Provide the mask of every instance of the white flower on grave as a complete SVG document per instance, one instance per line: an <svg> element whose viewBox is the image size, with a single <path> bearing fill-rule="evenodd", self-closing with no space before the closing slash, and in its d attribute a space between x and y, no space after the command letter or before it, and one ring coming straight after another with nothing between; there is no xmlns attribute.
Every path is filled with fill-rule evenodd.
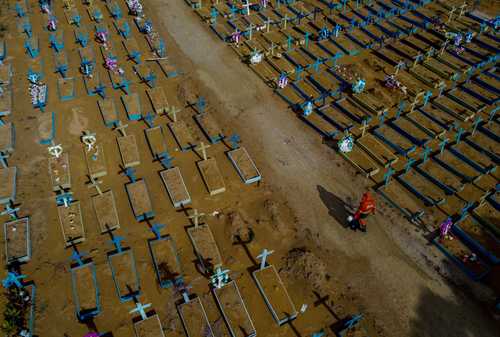
<svg viewBox="0 0 500 337"><path fill-rule="evenodd" d="M253 64L257 64L261 62L263 58L263 54L258 52L254 52L251 56L250 59L250 63Z"/></svg>
<svg viewBox="0 0 500 337"><path fill-rule="evenodd" d="M343 153L347 153L352 151L353 147L353 139L351 135L346 135L341 139L339 140L338 145L339 151Z"/></svg>

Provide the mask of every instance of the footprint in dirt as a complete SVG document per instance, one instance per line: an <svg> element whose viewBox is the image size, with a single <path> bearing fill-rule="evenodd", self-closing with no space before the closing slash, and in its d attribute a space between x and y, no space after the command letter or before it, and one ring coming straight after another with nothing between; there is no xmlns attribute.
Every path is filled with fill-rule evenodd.
<svg viewBox="0 0 500 337"><path fill-rule="evenodd" d="M76 107L71 109L72 113L72 117L68 128L70 134L73 135L78 136L82 134L84 130L86 130L88 126L88 118L83 115L83 111L81 107Z"/></svg>

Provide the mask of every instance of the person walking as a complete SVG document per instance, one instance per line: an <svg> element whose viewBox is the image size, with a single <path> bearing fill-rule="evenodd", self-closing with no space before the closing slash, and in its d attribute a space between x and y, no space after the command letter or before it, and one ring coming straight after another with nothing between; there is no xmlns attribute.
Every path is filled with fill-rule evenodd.
<svg viewBox="0 0 500 337"><path fill-rule="evenodd" d="M358 229L366 233L366 223L365 219L370 215L375 213L376 207L375 199L371 195L369 192L365 192L362 197L359 205L357 210L353 216L349 216L348 221L349 221L349 225L352 230L356 230Z"/></svg>

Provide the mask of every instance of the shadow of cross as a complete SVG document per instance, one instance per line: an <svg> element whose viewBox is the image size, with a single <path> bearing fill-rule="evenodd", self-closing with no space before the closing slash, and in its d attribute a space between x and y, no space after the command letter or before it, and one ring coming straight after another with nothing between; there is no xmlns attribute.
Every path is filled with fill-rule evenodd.
<svg viewBox="0 0 500 337"><path fill-rule="evenodd" d="M254 239L255 235L252 229L249 229L249 236L247 240L242 240L240 236L240 235L237 234L234 236L235 240L232 244L233 245L241 245L243 248L247 256L251 261L252 265L257 265L257 262L251 254L247 245L251 243Z"/></svg>
<svg viewBox="0 0 500 337"><path fill-rule="evenodd" d="M340 318L333 310L330 305L329 306L327 302L330 298L330 296L328 295L321 297L321 296L318 292L314 291L313 292L314 296L315 294L316 300L314 303L314 306L317 307L321 305L323 305L334 318L338 321L340 320Z"/></svg>
<svg viewBox="0 0 500 337"><path fill-rule="evenodd" d="M302 337L302 336L293 323L293 319L289 319L283 324L287 324L297 337ZM288 317L290 317L291 316L287 313L284 314Z"/></svg>

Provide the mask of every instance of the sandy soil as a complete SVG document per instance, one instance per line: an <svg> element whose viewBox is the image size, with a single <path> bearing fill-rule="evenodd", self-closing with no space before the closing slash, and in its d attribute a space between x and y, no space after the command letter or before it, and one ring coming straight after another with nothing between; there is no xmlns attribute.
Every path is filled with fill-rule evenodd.
<svg viewBox="0 0 500 337"><path fill-rule="evenodd" d="M262 184L245 186L223 153L228 149L221 144L210 147L209 155L216 158L228 191L209 197L195 164L200 158L193 152L180 153L171 134L167 136L167 145L182 173L193 200L192 206L207 214L218 211L218 215L207 217L224 260L238 284L259 336L307 336L352 314L363 313L365 325L371 336L495 336L496 324L485 311L469 294L479 294L486 300L489 294L470 282L433 247L428 245L423 230L408 223L395 211L385 205L370 222L367 235L345 229L346 207L356 203L365 187L365 182L308 128L246 67L241 65L231 50L215 38L182 0L144 0L148 12L166 40L169 57L183 73L180 78L159 80L165 90L169 103L182 106L200 93L207 98L209 110L220 124L225 134L238 133L264 178ZM81 202L87 240L78 248L90 254L96 264L103 312L93 323L101 332L112 331L115 337L133 337L131 303L119 304L105 256L111 249L108 236L101 235L92 207L90 196L95 193L85 186L87 172L79 138L86 128L96 132L106 154L108 172L102 187L112 188L115 195L121 226L118 232L134 251L142 289L141 302L151 304L160 317L167 337L184 335L174 303L182 297L178 292L158 288L147 246L147 239L153 237L145 223L136 223L123 185L129 180L120 172L120 157L115 138L117 134L104 127L95 99L86 95L81 77L77 72L79 61L77 49L61 8L56 9L60 23L66 30L65 38L71 71L69 75L77 78L77 99L61 103L56 96L56 75L52 73L52 51L48 47L48 36L37 7L33 6L32 28L39 34L47 81L51 92L47 111L57 113L57 141L69 152L74 196ZM31 215L32 222L33 260L21 270L36 282L38 295L36 333L40 336L82 336L89 328L76 320L71 292L69 265L70 250L65 250L49 176L46 147L38 144L36 119L40 112L32 110L27 93L25 57L13 19L7 32L10 60L14 68L14 114L8 119L15 123L17 136L16 151L8 163L20 170L17 201L22 203L21 215ZM189 222L184 213L173 209L158 173L161 164L153 161L143 134L144 123L130 121L127 133L136 135L142 158L136 174L147 181L156 214L155 221L167 224L166 230L176 242L187 282L201 298L217 337L228 335L207 285L208 281L195 267L193 250L185 231ZM290 325L279 327L274 323L248 271L263 248L276 250L268 260L277 267L296 306L307 304L309 308ZM191 117L195 111L186 107L183 118L198 142L205 139ZM107 74L98 66L124 122L126 113L119 104L120 92L110 89ZM140 92L143 106L147 101L144 84L133 83L133 91ZM318 297L327 295L331 299L324 305L317 303ZM135 38L145 43L128 17ZM126 59L124 51L115 43L121 61ZM164 126L169 120L164 116L155 122ZM132 62L124 62L130 78ZM454 279L452 284L444 280L441 274ZM84 7L78 2L80 13L84 16ZM99 2L101 8L107 16L104 4ZM83 23L90 23L86 15Z"/></svg>

